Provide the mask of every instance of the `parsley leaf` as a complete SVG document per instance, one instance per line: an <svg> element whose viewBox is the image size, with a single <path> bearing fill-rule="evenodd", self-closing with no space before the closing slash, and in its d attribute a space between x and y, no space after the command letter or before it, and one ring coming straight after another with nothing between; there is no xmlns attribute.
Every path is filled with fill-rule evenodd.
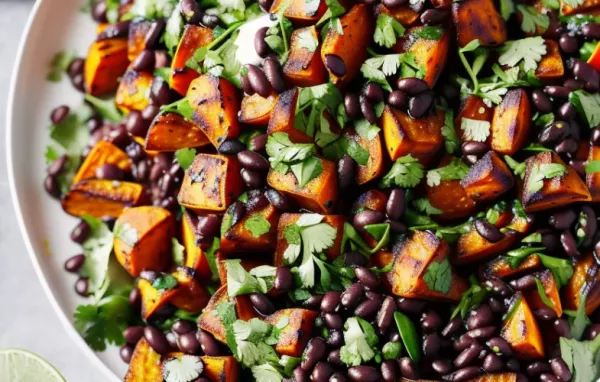
<svg viewBox="0 0 600 382"><path fill-rule="evenodd" d="M405 30L403 26L396 20L392 17L382 12L378 17L374 34L374 41L379 45L388 48L390 48L397 43L397 37L403 36Z"/></svg>
<svg viewBox="0 0 600 382"><path fill-rule="evenodd" d="M56 53L51 62L51 68L49 72L46 77L47 81L54 82L58 82L62 80L62 76L68 69L71 63L76 57L75 52L69 51L63 51Z"/></svg>
<svg viewBox="0 0 600 382"><path fill-rule="evenodd" d="M491 125L489 121L482 120L478 120L470 119L465 117L461 119L461 124L460 128L464 131L464 136L466 140L480 142L485 142L490 135Z"/></svg>
<svg viewBox="0 0 600 382"><path fill-rule="evenodd" d="M253 237L257 238L269 232L271 227L270 223L262 214L256 214L247 219L244 224L245 228L249 230Z"/></svg>
<svg viewBox="0 0 600 382"><path fill-rule="evenodd" d="M532 193L537 192L543 188L543 180L561 176L567 173L567 170L564 165L558 163L540 164L535 163L532 167L527 179L526 188L527 192Z"/></svg>
<svg viewBox="0 0 600 382"><path fill-rule="evenodd" d="M106 224L99 219L86 215L82 217L90 227L90 235L82 244L85 257L84 263L80 271L80 276L88 278L88 292L94 293L97 300L101 299L106 290L108 281L108 269L110 257L113 247L113 235Z"/></svg>
<svg viewBox="0 0 600 382"><path fill-rule="evenodd" d="M113 295L103 299L96 304L82 305L77 306L74 316L74 325L77 330L92 349L99 352L106 350L108 344L120 346L125 344L125 340L122 333L128 327L133 316L133 312L127 297L119 295Z"/></svg>
<svg viewBox="0 0 600 382"><path fill-rule="evenodd" d="M574 105L581 118L586 120L590 129L600 125L600 94L596 93L592 94L582 90L578 90L570 93L569 98L570 102Z"/></svg>
<svg viewBox="0 0 600 382"><path fill-rule="evenodd" d="M188 169L192 164L195 158L196 154L196 149L192 148L181 148L183 149L178 149L175 153L175 157L181 168L184 170Z"/></svg>
<svg viewBox="0 0 600 382"><path fill-rule="evenodd" d="M378 344L378 338L371 324L359 317L352 317L347 319L344 328L344 340L345 344L340 350L340 358L342 362L349 366L358 366L369 361L375 357L375 351L372 349Z"/></svg>
<svg viewBox="0 0 600 382"><path fill-rule="evenodd" d="M152 283L152 285L155 289L162 290L167 290L176 288L178 286L178 282L176 278L173 276L169 274L161 274L160 276L155 279Z"/></svg>
<svg viewBox="0 0 600 382"><path fill-rule="evenodd" d="M527 5L519 4L515 7L518 9L522 16L521 28L523 32L528 33L535 33L538 25L541 29L542 33L546 31L549 25L550 21L548 16L537 11L535 7Z"/></svg>
<svg viewBox="0 0 600 382"><path fill-rule="evenodd" d="M538 63L547 52L547 49L543 37L537 36L512 41L508 41L502 46L501 51L502 52L498 59L498 63L501 65L506 65L510 67L516 67L522 60L525 73L536 69Z"/></svg>
<svg viewBox="0 0 600 382"><path fill-rule="evenodd" d="M429 289L433 291L437 291L441 293L446 294L449 292L452 281L452 270L447 256L443 261L439 262L434 261L430 263L425 274L423 278Z"/></svg>
<svg viewBox="0 0 600 382"><path fill-rule="evenodd" d="M278 132L273 134L269 135L266 146L266 151L269 156L269 160L273 168L277 167L280 163L289 164L306 160L316 154L316 150L313 143L295 143L291 142L288 133Z"/></svg>
<svg viewBox="0 0 600 382"><path fill-rule="evenodd" d="M424 176L424 171L423 167L416 158L409 154L396 160L390 171L385 175L380 183L381 187L388 188L388 187L397 186L405 188L411 188L416 186L421 181Z"/></svg>

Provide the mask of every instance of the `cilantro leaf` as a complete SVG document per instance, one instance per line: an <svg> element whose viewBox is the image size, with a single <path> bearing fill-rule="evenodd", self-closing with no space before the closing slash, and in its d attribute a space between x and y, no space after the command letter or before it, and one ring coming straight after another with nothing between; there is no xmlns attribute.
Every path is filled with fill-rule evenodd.
<svg viewBox="0 0 600 382"><path fill-rule="evenodd" d="M266 151L269 156L269 160L271 163L271 167L275 168L280 163L288 164L302 161L315 155L316 151L315 147L313 143L295 143L291 142L287 133L278 132L271 135L269 135L266 146Z"/></svg>
<svg viewBox="0 0 600 382"><path fill-rule="evenodd" d="M592 94L582 90L577 90L569 94L569 99L576 109L581 118L587 121L589 127L593 128L600 125L600 94L596 93Z"/></svg>
<svg viewBox="0 0 600 382"><path fill-rule="evenodd" d="M396 160L391 169L383 178L380 185L385 188L395 186L406 188L411 188L416 186L421 181L424 176L424 171L423 167L416 158L409 154Z"/></svg>
<svg viewBox="0 0 600 382"><path fill-rule="evenodd" d="M80 276L88 278L88 291L95 294L96 299L99 300L106 291L108 280L108 269L110 257L113 247L113 235L106 224L99 219L86 215L82 217L90 227L90 235L82 245L85 257L84 263L80 271Z"/></svg>
<svg viewBox="0 0 600 382"><path fill-rule="evenodd" d="M427 285L430 290L439 292L443 294L447 294L449 292L452 281L452 272L450 264L448 258L444 258L444 260L440 262L431 262L427 269L423 279Z"/></svg>
<svg viewBox="0 0 600 382"><path fill-rule="evenodd" d="M361 67L361 72L366 79L379 84L383 86L386 90L390 91L392 90L386 78L387 76L391 76L396 74L402 63L404 54L390 54L387 55L371 58L364 62Z"/></svg>
<svg viewBox="0 0 600 382"><path fill-rule="evenodd" d="M543 181L545 179L551 179L555 177L560 177L567 173L567 168L563 165L558 163L538 164L536 163L532 166L531 171L528 175L527 180L525 187L528 193L533 193L537 192L542 189L544 184Z"/></svg>
<svg viewBox="0 0 600 382"><path fill-rule="evenodd" d="M421 38L428 40L440 40L444 32L443 28L439 26L425 26L413 32L412 35L413 36Z"/></svg>
<svg viewBox="0 0 600 382"><path fill-rule="evenodd" d="M295 176L298 181L298 187L302 188L306 185L311 181L319 176L323 172L323 168L321 159L315 157L311 157L299 163L291 165L290 168L292 172Z"/></svg>
<svg viewBox="0 0 600 382"><path fill-rule="evenodd" d="M481 120L477 120L471 119L464 117L461 121L461 130L464 131L464 136L466 140L480 142L485 142L490 135L491 125L489 121Z"/></svg>
<svg viewBox="0 0 600 382"><path fill-rule="evenodd" d="M359 317L352 317L347 319L344 328L344 340L345 344L340 350L340 358L342 362L349 366L358 366L369 361L375 357L375 353L373 348L378 342L378 338L371 324Z"/></svg>
<svg viewBox="0 0 600 382"><path fill-rule="evenodd" d="M300 47L306 49L310 52L315 52L319 44L318 39L314 37L310 29L305 29L298 33L297 37L298 41Z"/></svg>
<svg viewBox="0 0 600 382"><path fill-rule="evenodd" d="M441 130L441 133L445 140L444 142L446 151L450 154L457 152L460 146L460 142L456 133L454 126L454 111L450 108L445 108L445 114L444 125Z"/></svg>
<svg viewBox="0 0 600 382"><path fill-rule="evenodd" d="M508 21L510 17L514 12L515 10L515 6L513 0L500 0L500 12L502 16L502 18L506 21Z"/></svg>
<svg viewBox="0 0 600 382"><path fill-rule="evenodd" d="M98 98L86 93L84 97L86 101L90 103L93 107L99 114L101 117L111 122L118 123L123 119L123 115L116 105L114 99L108 99L106 100Z"/></svg>
<svg viewBox="0 0 600 382"><path fill-rule="evenodd" d="M419 211L424 213L428 215L442 214L444 212L443 211L432 206L428 198L424 197L414 200L413 199L413 204L416 208Z"/></svg>
<svg viewBox="0 0 600 382"><path fill-rule="evenodd" d="M370 141L374 139L377 136L381 129L376 125L372 124L365 119L360 119L354 122L355 130L360 137L367 139Z"/></svg>
<svg viewBox="0 0 600 382"><path fill-rule="evenodd" d="M521 28L523 32L528 33L535 33L538 25L541 29L542 33L546 31L549 25L550 21L548 16L537 11L536 7L520 4L519 3L516 7L519 11L522 17Z"/></svg>
<svg viewBox="0 0 600 382"><path fill-rule="evenodd" d="M81 108L68 114L61 122L50 126L50 138L57 143L66 151L68 155L74 159L81 156L88 143L90 135L89 130L86 125L86 123L92 115L91 109L84 104ZM77 164L79 158L77 158Z"/></svg>
<svg viewBox="0 0 600 382"><path fill-rule="evenodd" d="M256 381L267 382L281 382L283 379L283 377L279 371L272 364L267 363L260 365L251 367L252 375Z"/></svg>
<svg viewBox="0 0 600 382"><path fill-rule="evenodd" d="M174 55L179 43L180 37L182 33L184 24L184 20L181 11L181 6L177 4L177 8L173 12L169 18L166 24L165 31L163 35L163 39L166 46L172 57Z"/></svg>
<svg viewBox="0 0 600 382"><path fill-rule="evenodd" d="M559 341L561 354L561 357L565 362L573 375L572 382L585 382L597 380L599 367L598 352L600 345L600 336L598 336L592 341L578 341L574 339L569 339L561 337Z"/></svg>
<svg viewBox="0 0 600 382"><path fill-rule="evenodd" d="M232 260L226 260L225 265L227 272L227 288L229 297L233 297L246 294L257 293L267 293L268 291L266 282L260 278L255 277L245 270L241 264L241 260L237 259Z"/></svg>
<svg viewBox="0 0 600 382"><path fill-rule="evenodd" d="M51 62L51 68L49 72L46 77L47 80L51 82L58 82L62 80L62 76L68 69L73 60L77 57L74 51L62 51L57 53L56 53Z"/></svg>
<svg viewBox="0 0 600 382"><path fill-rule="evenodd" d="M583 4L584 4L585 0L564 0L564 3L569 6L573 8L576 8Z"/></svg>
<svg viewBox="0 0 600 382"><path fill-rule="evenodd" d="M203 252L206 258L210 268L212 275L212 281L219 281L218 271L216 263L215 253L220 247L220 239L216 237L212 239L213 241L207 251Z"/></svg>
<svg viewBox="0 0 600 382"><path fill-rule="evenodd" d="M536 36L512 41L508 41L502 46L501 51L502 52L498 59L498 63L501 65L506 65L510 67L514 67L523 61L525 73L536 69L538 63L547 52L547 49L544 41L542 37Z"/></svg>
<svg viewBox="0 0 600 382"><path fill-rule="evenodd" d="M161 274L160 276L155 279L152 283L152 285L155 289L162 290L167 290L176 288L178 286L178 282L176 278L173 276L169 274Z"/></svg>
<svg viewBox="0 0 600 382"><path fill-rule="evenodd" d="M215 309L216 310L212 313L219 317L220 320L225 329L226 342L231 351L234 355L238 354L237 346L237 342L235 336L233 325L237 318L235 306L235 303L228 301L222 301L217 304Z"/></svg>
<svg viewBox="0 0 600 382"><path fill-rule="evenodd" d="M113 229L113 236L119 239L129 246L133 247L137 243L139 236L137 230L128 223L124 223L116 222Z"/></svg>
<svg viewBox="0 0 600 382"><path fill-rule="evenodd" d="M133 312L127 297L119 295L113 295L100 300L97 304L83 305L78 306L74 315L74 325L77 330L92 349L99 352L106 350L108 344L120 346L125 344L125 340L122 333L130 324L133 317Z"/></svg>
<svg viewBox="0 0 600 382"><path fill-rule="evenodd" d="M441 181L448 180L459 180L464 178L467 174L469 170L468 166L461 160L457 158L452 158L449 164L445 166L435 169L431 170L427 172L427 185L431 187L439 186Z"/></svg>
<svg viewBox="0 0 600 382"><path fill-rule="evenodd" d="M574 312L570 310L565 310L565 314L570 317L568 317L569 324L572 336L576 340L580 340L584 333L586 328L591 322L587 316L585 310L587 296L584 292L580 298L578 309Z"/></svg>
<svg viewBox="0 0 600 382"><path fill-rule="evenodd" d="M175 153L175 157L181 168L184 170L188 169L192 164L195 158L196 154L196 149L192 148L181 148L183 149L178 149Z"/></svg>
<svg viewBox="0 0 600 382"><path fill-rule="evenodd" d="M177 101L170 104L161 106L161 113L176 113L180 115L186 119L190 119L194 112L194 110L189 103L188 98L183 98Z"/></svg>
<svg viewBox="0 0 600 382"><path fill-rule="evenodd" d="M378 17L374 34L374 41L379 45L388 48L390 48L397 43L397 38L403 36L405 30L403 26L396 20L392 17L382 12Z"/></svg>
<svg viewBox="0 0 600 382"><path fill-rule="evenodd" d="M598 172L600 172L600 160L591 160L586 164L585 169L586 174L592 174Z"/></svg>
<svg viewBox="0 0 600 382"><path fill-rule="evenodd" d="M53 146L49 145L48 145L45 150L44 155L46 165L50 165L51 164L60 158L61 156Z"/></svg>
<svg viewBox="0 0 600 382"><path fill-rule="evenodd" d="M148 19L155 19L166 18L170 16L175 9L177 5L177 0L145 0L141 1L137 0L139 1L135 1L129 11L131 15Z"/></svg>
<svg viewBox="0 0 600 382"><path fill-rule="evenodd" d="M247 219L244 224L245 228L249 230L253 236L253 237L257 238L269 232L271 227L270 223L262 214L256 214Z"/></svg>

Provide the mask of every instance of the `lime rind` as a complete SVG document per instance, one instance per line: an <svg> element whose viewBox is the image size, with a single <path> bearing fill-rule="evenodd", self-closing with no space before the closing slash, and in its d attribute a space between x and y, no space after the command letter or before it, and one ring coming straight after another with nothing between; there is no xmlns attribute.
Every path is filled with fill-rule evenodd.
<svg viewBox="0 0 600 382"><path fill-rule="evenodd" d="M10 349L0 349L0 381L15 382L37 382L41 381L48 382L67 382L56 368L38 355L23 349L12 348Z"/></svg>

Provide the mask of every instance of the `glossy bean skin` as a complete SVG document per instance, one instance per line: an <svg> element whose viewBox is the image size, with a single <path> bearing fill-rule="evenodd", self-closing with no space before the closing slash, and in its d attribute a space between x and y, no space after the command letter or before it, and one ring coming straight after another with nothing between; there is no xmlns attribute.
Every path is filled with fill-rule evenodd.
<svg viewBox="0 0 600 382"><path fill-rule="evenodd" d="M361 382L377 382L381 377L378 371L374 367L366 366L355 366L348 369L348 376L352 381Z"/></svg>
<svg viewBox="0 0 600 382"><path fill-rule="evenodd" d="M300 367L305 371L309 371L313 369L316 364L326 356L326 345L323 339L319 337L314 337L316 338L311 339L306 348L304 358L301 363Z"/></svg>
<svg viewBox="0 0 600 382"><path fill-rule="evenodd" d="M278 94L282 93L285 89L285 83L281 67L278 60L269 56L263 63L263 69L268 80L273 88Z"/></svg>
<svg viewBox="0 0 600 382"><path fill-rule="evenodd" d="M341 303L343 307L347 309L355 307L362 299L364 295L364 286L359 283L353 283L347 290L342 293L341 298Z"/></svg>
<svg viewBox="0 0 600 382"><path fill-rule="evenodd" d="M337 311L339 307L341 300L341 292L334 291L330 291L325 294L321 302L320 307L321 311L327 313L333 313Z"/></svg>
<svg viewBox="0 0 600 382"><path fill-rule="evenodd" d="M214 338L211 334L200 329L196 332L196 336L200 344L202 350L205 355L212 356L219 356L221 353L218 342Z"/></svg>
<svg viewBox="0 0 600 382"><path fill-rule="evenodd" d="M398 361L399 365L400 372L402 376L402 377L413 380L419 378L419 375L416 364L409 358L407 357L403 357Z"/></svg>
<svg viewBox="0 0 600 382"><path fill-rule="evenodd" d="M391 191L388 200L386 204L386 213L388 217L392 220L399 220L403 215L405 211L405 205L406 201L405 192L403 189L396 188Z"/></svg>
<svg viewBox="0 0 600 382"><path fill-rule="evenodd" d="M427 113L431 106L433 102L434 98L434 94L432 90L428 90L421 93L414 97L410 98L408 106L408 109L410 116L417 119L423 117Z"/></svg>
<svg viewBox="0 0 600 382"><path fill-rule="evenodd" d="M78 273L80 269L83 265L85 261L85 255L81 254L79 254L71 257L67 259L64 264L64 268L67 272L74 273Z"/></svg>
<svg viewBox="0 0 600 382"><path fill-rule="evenodd" d="M349 155L345 155L342 159L340 159L337 166L338 182L339 187L341 190L345 190L349 188L355 181L356 168L357 164Z"/></svg>
<svg viewBox="0 0 600 382"><path fill-rule="evenodd" d="M338 56L334 54L328 54L325 58L325 64L328 69L335 75L339 77L343 77L346 73L346 66L343 60Z"/></svg>
<svg viewBox="0 0 600 382"><path fill-rule="evenodd" d="M267 296L260 293L254 293L249 295L252 304L255 310L259 313L265 316L269 315L275 312L275 308L272 303Z"/></svg>
<svg viewBox="0 0 600 382"><path fill-rule="evenodd" d="M416 78L400 78L397 82L397 88L410 96L414 96L429 90L429 87L426 82L420 79Z"/></svg>
<svg viewBox="0 0 600 382"><path fill-rule="evenodd" d="M265 39L267 32L269 28L268 27L265 27L258 29L255 35L254 43L254 47L257 54L262 58L266 58L268 54L269 50L269 48L265 41Z"/></svg>
<svg viewBox="0 0 600 382"><path fill-rule="evenodd" d="M377 327L381 335L386 333L390 327L393 321L393 316L396 309L396 303L393 297L389 296L386 297L381 306L381 308L377 315Z"/></svg>
<svg viewBox="0 0 600 382"><path fill-rule="evenodd" d="M264 98L268 97L273 89L264 72L257 67L251 64L247 64L248 74L248 79L254 91Z"/></svg>
<svg viewBox="0 0 600 382"><path fill-rule="evenodd" d="M146 326L144 329L144 336L146 340L153 350L160 354L164 354L168 352L169 348L165 335L158 329L154 327L150 326Z"/></svg>

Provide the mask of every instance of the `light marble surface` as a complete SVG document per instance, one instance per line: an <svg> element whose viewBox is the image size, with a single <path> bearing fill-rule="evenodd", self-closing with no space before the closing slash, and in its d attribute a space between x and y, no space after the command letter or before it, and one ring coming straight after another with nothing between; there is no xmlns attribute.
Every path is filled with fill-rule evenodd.
<svg viewBox="0 0 600 382"><path fill-rule="evenodd" d="M56 366L69 382L100 382L105 380L68 336L48 302L34 271L18 229L8 187L5 146L6 130L6 107L7 95L17 49L27 19L34 1L22 0L0 0L0 42L0 348L19 347L35 352Z"/></svg>

